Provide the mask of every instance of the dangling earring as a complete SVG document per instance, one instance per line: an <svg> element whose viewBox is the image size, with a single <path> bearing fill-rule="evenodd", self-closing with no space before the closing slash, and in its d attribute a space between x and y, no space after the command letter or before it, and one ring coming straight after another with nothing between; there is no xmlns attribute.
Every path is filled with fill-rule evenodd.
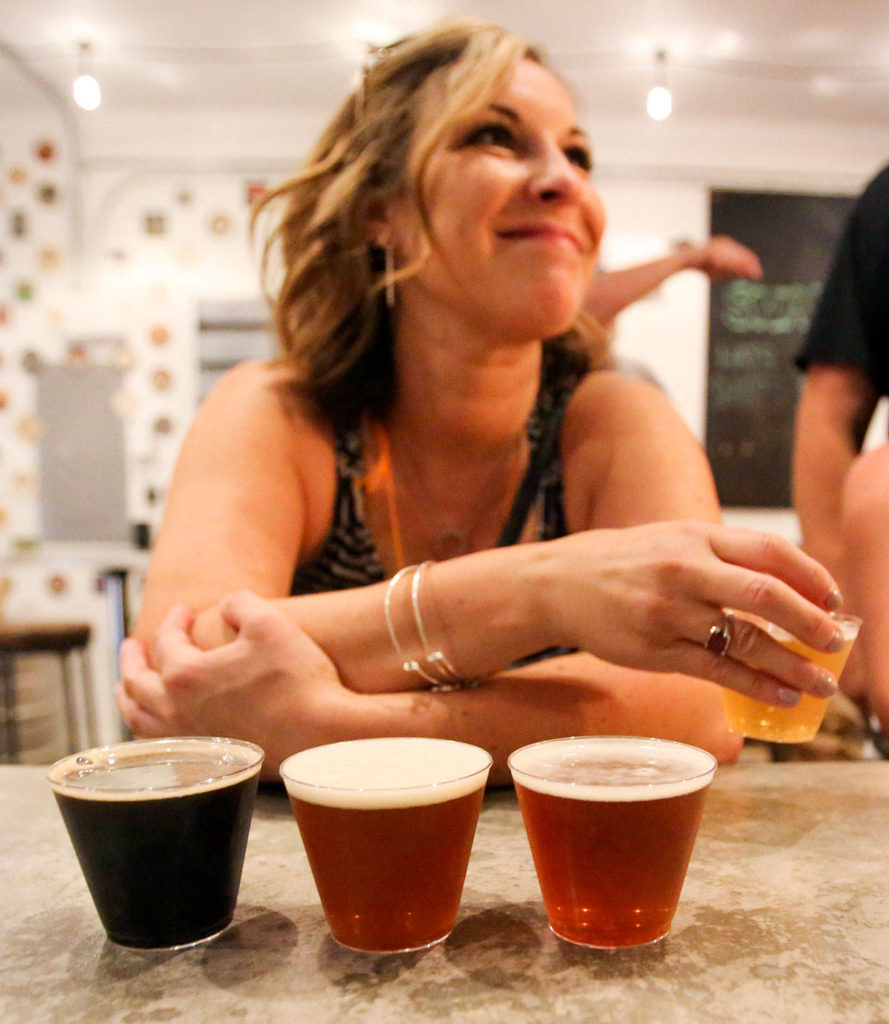
<svg viewBox="0 0 889 1024"><path fill-rule="evenodd" d="M393 249L388 245L383 245L384 255L385 302L387 306L391 311L395 306L395 285L394 276L395 270Z"/></svg>

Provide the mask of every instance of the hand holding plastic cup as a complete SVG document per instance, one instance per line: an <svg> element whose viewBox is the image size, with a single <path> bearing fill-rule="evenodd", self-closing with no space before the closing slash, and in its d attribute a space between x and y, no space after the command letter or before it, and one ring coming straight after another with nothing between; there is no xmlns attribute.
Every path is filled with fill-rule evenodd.
<svg viewBox="0 0 889 1024"><path fill-rule="evenodd" d="M337 943L360 951L390 953L424 949L445 939L454 926L492 757L486 750L462 742L423 738L372 738L334 743L301 751L284 760L281 770L330 932Z"/></svg>
<svg viewBox="0 0 889 1024"><path fill-rule="evenodd" d="M657 941L668 933L678 905L703 810L704 798L716 768L716 759L706 751L677 742L639 737L596 737L557 738L518 749L508 759L551 929L558 936L575 944L606 949L641 945Z"/></svg>
<svg viewBox="0 0 889 1024"><path fill-rule="evenodd" d="M263 754L262 749L247 741L199 737L178 737L126 742L69 755L50 767L48 778L108 939L116 945L146 949L176 949L207 941L222 932L233 920Z"/></svg>
<svg viewBox="0 0 889 1024"><path fill-rule="evenodd" d="M822 724L830 698L819 698L805 693L793 708L766 704L725 688L722 693L726 722L729 730L749 738L784 743L800 743L812 740ZM763 621L757 623L786 648L826 669L839 679L860 630L861 619L853 615L833 613L833 617L843 636L844 644L840 651L828 652L810 647L777 625Z"/></svg>

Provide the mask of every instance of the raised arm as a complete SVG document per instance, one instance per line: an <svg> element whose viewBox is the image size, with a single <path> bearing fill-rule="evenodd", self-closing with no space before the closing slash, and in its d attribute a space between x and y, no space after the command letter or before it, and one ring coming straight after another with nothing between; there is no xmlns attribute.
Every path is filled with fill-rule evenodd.
<svg viewBox="0 0 889 1024"><path fill-rule="evenodd" d="M587 312L594 316L603 324L608 324L626 307L648 294L673 275L684 270L699 270L712 279L735 278L759 279L762 275L760 261L754 252L727 236L715 236L700 247L688 244L681 245L662 258L627 268L603 273L594 279L587 293L584 305Z"/></svg>

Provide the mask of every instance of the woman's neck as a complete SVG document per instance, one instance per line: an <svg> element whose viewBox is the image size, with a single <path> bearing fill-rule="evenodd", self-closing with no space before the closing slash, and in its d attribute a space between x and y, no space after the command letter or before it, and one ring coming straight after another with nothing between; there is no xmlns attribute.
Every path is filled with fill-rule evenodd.
<svg viewBox="0 0 889 1024"><path fill-rule="evenodd" d="M384 424L369 424L365 436L367 458L378 486L369 488L369 522L385 567L393 570L405 561L443 558L494 545L506 520L515 492L528 464L529 448L525 428L539 389L542 345L532 342L495 347L466 333L445 338L440 330L435 337L399 335L395 349L397 386L395 398Z"/></svg>
<svg viewBox="0 0 889 1024"><path fill-rule="evenodd" d="M414 331L407 325L400 325L395 345L397 387L387 423L394 445L407 443L413 448L445 456L450 451L457 460L473 456L486 459L508 449L522 431L533 407L539 385L542 345L538 342L493 344L489 338L473 336L472 331L459 329Z"/></svg>

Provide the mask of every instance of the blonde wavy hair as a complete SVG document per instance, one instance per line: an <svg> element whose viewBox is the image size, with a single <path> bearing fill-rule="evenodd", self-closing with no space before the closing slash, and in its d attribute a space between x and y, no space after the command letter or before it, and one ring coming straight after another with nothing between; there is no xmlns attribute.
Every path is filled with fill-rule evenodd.
<svg viewBox="0 0 889 1024"><path fill-rule="evenodd" d="M267 193L254 210L252 225L254 233L272 219L262 250L263 285L272 306L282 359L292 367L297 388L332 420L351 419L364 412L384 415L395 387L389 312L383 297L387 281L381 251L368 242L370 214L395 197L410 197L419 211L426 230L426 253L391 275L392 281L414 274L428 253L432 232L424 195L424 175L430 156L454 123L483 109L523 58L544 64L541 54L510 32L474 18L448 19L371 54L358 84L339 109L298 173ZM585 370L604 342L593 321L581 314L574 329L544 344L568 352L573 370Z"/></svg>

